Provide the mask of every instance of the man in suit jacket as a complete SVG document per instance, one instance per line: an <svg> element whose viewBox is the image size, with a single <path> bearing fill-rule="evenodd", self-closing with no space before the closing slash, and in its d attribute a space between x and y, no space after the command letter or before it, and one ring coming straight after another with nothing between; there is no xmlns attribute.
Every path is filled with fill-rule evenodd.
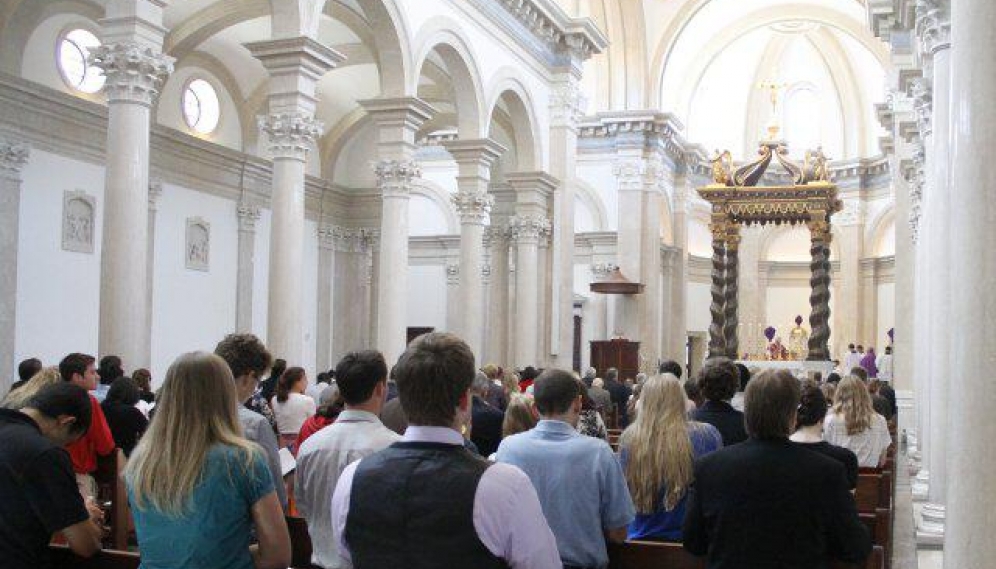
<svg viewBox="0 0 996 569"><path fill-rule="evenodd" d="M749 441L710 454L697 461L683 527L684 549L696 555L708 555L708 569L826 569L832 559L861 564L871 551L870 536L859 519L842 464L828 457L790 443L788 437L794 427L800 396L799 382L787 371L766 370L748 385L745 397L745 417Z"/></svg>
<svg viewBox="0 0 996 569"><path fill-rule="evenodd" d="M709 360L700 372L698 381L701 392L706 401L692 413L692 420L713 425L721 433L725 447L747 440L747 434L744 424L744 415L728 402L735 396L740 384L740 371L730 359L717 357Z"/></svg>
<svg viewBox="0 0 996 569"><path fill-rule="evenodd" d="M491 382L485 374L479 371L472 384L471 389L473 395L471 429L471 440L477 447L482 456L487 457L496 451L501 441L504 413L487 402L484 398L490 386Z"/></svg>

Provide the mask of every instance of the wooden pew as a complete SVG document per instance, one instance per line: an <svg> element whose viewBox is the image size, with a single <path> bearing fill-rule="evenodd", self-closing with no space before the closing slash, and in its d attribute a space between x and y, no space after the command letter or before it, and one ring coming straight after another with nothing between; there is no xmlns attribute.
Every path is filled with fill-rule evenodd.
<svg viewBox="0 0 996 569"><path fill-rule="evenodd" d="M138 569L140 562L139 554L124 551L110 550L104 550L89 558L83 558L76 555L66 545L49 545L49 554L52 569Z"/></svg>
<svg viewBox="0 0 996 569"><path fill-rule="evenodd" d="M893 484L891 471L882 471L880 472L859 472L857 487L855 491L855 500L859 511L872 512L878 508L892 509Z"/></svg>
<svg viewBox="0 0 996 569"><path fill-rule="evenodd" d="M696 557L688 553L683 549L682 544L639 541L630 541L623 544L609 544L608 548L610 560L609 569L705 569L706 565L705 558ZM831 569L884 569L884 551L882 547L875 546L870 557L865 564L860 566L836 561L831 563Z"/></svg>
<svg viewBox="0 0 996 569"><path fill-rule="evenodd" d="M111 529L104 541L104 546L119 550L127 550L131 533L132 518L128 504L126 487L122 475L126 460L122 449L116 449L110 454L103 457L97 456L97 469L94 474L98 489L98 495L97 499L100 504L110 503L110 509L106 511L105 524Z"/></svg>

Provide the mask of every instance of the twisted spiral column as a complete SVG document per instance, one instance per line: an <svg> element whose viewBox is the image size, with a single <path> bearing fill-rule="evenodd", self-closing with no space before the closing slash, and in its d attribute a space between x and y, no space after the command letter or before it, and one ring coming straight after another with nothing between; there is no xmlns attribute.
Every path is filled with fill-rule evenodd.
<svg viewBox="0 0 996 569"><path fill-rule="evenodd" d="M738 287L739 273L739 256L740 230L738 225L731 225L727 233L726 242L725 304L724 311L723 335L725 340L727 357L734 360L738 359L739 348L738 339L738 303L739 291Z"/></svg>
<svg viewBox="0 0 996 569"><path fill-rule="evenodd" d="M811 312L810 319L811 333L808 345L808 361L825 361L829 360L828 340L830 335L829 320L830 314L829 305L830 293L829 286L830 282L829 259L829 227L825 220L810 222L811 240L811 278L810 282L812 290L810 298Z"/></svg>
<svg viewBox="0 0 996 569"><path fill-rule="evenodd" d="M713 249L711 279L711 295L712 301L710 306L711 320L709 331L709 358L727 355L724 331L725 309L725 287L726 283L725 276L726 269L725 248L725 227L714 223L712 227L713 235L712 245Z"/></svg>

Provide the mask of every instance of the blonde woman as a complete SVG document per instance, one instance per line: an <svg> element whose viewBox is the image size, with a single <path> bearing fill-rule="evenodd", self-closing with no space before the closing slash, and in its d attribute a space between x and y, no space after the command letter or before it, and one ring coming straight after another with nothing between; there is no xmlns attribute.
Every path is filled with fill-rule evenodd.
<svg viewBox="0 0 996 569"><path fill-rule="evenodd" d="M235 385L229 366L218 356L201 352L182 355L169 368L158 396L156 412L147 432L133 452L124 473L144 567L167 567L174 569L221 567L236 569L285 569L291 561L290 540L280 504L263 452L243 437L238 417ZM255 527L258 544L250 547L250 530Z"/></svg>
<svg viewBox="0 0 996 569"><path fill-rule="evenodd" d="M693 464L695 459L722 447L722 436L713 425L688 420L686 412L686 396L682 385L673 374L653 376L644 383L640 398L640 410L635 421L623 433L620 440L620 459L624 469L628 487L637 511L636 519L629 525L627 539L667 541L681 541L687 491L693 480Z"/></svg>
<svg viewBox="0 0 996 569"><path fill-rule="evenodd" d="M517 393L512 395L503 421L502 430L502 437L506 438L513 435L530 430L537 425L537 415L532 400L520 394Z"/></svg>
<svg viewBox="0 0 996 569"><path fill-rule="evenodd" d="M4 408L18 410L24 407L32 397L40 391L45 386L62 382L58 367L53 366L44 368L35 374L23 385L17 389L10 392L4 399L0 405Z"/></svg>
<svg viewBox="0 0 996 569"><path fill-rule="evenodd" d="M841 381L837 387L832 411L825 419L823 439L829 443L849 449L857 455L860 467L881 467L885 462L887 450L892 441L885 418L874 411L871 396L864 381L854 376L849 376Z"/></svg>

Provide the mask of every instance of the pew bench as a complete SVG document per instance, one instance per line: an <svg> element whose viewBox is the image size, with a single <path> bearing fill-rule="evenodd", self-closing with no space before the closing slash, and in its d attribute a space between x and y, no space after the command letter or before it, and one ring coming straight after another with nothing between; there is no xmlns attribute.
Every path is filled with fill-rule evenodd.
<svg viewBox="0 0 996 569"><path fill-rule="evenodd" d="M705 558L695 557L684 550L682 544L640 541L630 541L623 544L609 544L610 569L705 569L706 564ZM831 563L831 569L884 569L884 562L885 556L883 548L879 546L875 546L865 565L857 565L836 561Z"/></svg>
<svg viewBox="0 0 996 569"><path fill-rule="evenodd" d="M52 569L138 569L140 562L139 554L130 552L114 550L103 550L89 558L83 558L76 555L66 545L49 545L49 555Z"/></svg>

